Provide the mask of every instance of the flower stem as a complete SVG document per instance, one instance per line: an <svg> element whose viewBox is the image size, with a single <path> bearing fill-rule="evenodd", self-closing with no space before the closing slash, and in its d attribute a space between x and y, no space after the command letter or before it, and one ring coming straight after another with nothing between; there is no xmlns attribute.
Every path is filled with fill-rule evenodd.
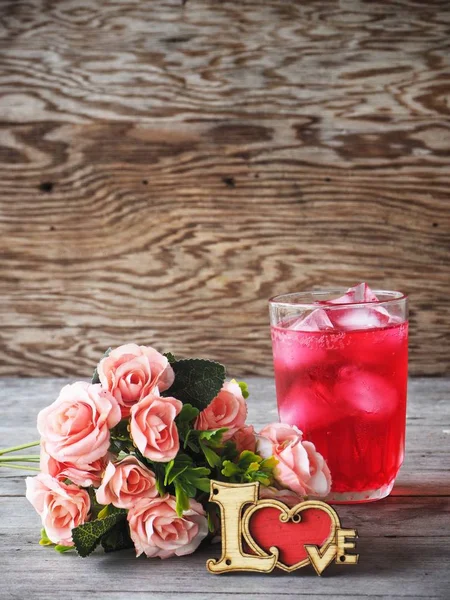
<svg viewBox="0 0 450 600"><path fill-rule="evenodd" d="M0 456L0 463L13 462L40 462L40 457L37 455L19 455L21 456L6 457Z"/></svg>
<svg viewBox="0 0 450 600"><path fill-rule="evenodd" d="M29 471L33 471L40 472L40 469L39 469L35 467L31 467L14 464L10 464L0 463L0 468L2 467L11 468Z"/></svg>
<svg viewBox="0 0 450 600"><path fill-rule="evenodd" d="M8 453L15 452L24 449L32 447L39 446L40 444L40 440L21 445L17 446L10 447L2 450L0 450L0 455L2 455Z"/></svg>

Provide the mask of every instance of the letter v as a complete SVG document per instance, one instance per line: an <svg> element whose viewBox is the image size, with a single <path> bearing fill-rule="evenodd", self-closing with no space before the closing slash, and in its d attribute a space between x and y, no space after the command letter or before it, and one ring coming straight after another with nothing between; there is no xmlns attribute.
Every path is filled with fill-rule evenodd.
<svg viewBox="0 0 450 600"><path fill-rule="evenodd" d="M307 552L311 562L317 574L320 576L325 569L333 560L336 554L337 548L335 543L330 543L321 553L317 545L304 545L305 549Z"/></svg>

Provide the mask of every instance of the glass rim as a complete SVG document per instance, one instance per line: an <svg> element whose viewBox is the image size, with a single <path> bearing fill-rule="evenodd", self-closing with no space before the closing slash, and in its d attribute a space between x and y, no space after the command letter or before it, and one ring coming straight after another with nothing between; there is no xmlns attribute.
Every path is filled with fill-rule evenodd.
<svg viewBox="0 0 450 600"><path fill-rule="evenodd" d="M321 305L314 301L300 301L294 302L281 300L283 299L295 296L308 295L314 296L319 294L322 295L346 293L349 288L329 288L317 290L307 290L299 292L293 292L272 296L268 301L270 305L279 306L316 308ZM378 306L385 304L389 304L401 301L407 301L409 296L399 291L375 289L371 291L376 295L381 294L392 295L392 297L384 300L361 302L347 302L336 304L326 304L326 309L338 309L344 307L365 307L373 305Z"/></svg>

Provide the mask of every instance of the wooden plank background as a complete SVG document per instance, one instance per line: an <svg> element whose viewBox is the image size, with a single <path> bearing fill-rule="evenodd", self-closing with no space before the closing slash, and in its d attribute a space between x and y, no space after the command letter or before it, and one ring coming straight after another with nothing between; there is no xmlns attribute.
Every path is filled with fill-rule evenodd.
<svg viewBox="0 0 450 600"><path fill-rule="evenodd" d="M450 220L449 202L450 128L450 3L446 1L264 1L164 0L1 0L0 5L0 281L0 375L87 375L104 348L132 339L183 355L203 355L226 362L231 373L271 374L271 356L266 299L275 293L326 286L349 285L365 279L375 286L399 289L411 295L411 370L413 374L449 374Z"/></svg>

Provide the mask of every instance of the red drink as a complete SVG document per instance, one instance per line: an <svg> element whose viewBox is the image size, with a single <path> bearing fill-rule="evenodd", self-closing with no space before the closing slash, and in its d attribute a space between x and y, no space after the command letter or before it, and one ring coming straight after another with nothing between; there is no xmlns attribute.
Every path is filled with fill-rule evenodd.
<svg viewBox="0 0 450 600"><path fill-rule="evenodd" d="M404 457L407 378L407 356L408 322L397 315L392 318L384 308L376 308L382 317L376 327L369 308L360 304L354 309L349 306L336 305L329 309L323 303L305 318L288 317L272 326L272 336L275 376L280 421L297 427L304 433L304 438L313 442L328 464L332 478L331 501L357 502L379 499L389 494ZM358 317L352 322L350 311L358 311ZM363 328L364 318L370 327ZM311 315L317 327L311 325Z"/></svg>

